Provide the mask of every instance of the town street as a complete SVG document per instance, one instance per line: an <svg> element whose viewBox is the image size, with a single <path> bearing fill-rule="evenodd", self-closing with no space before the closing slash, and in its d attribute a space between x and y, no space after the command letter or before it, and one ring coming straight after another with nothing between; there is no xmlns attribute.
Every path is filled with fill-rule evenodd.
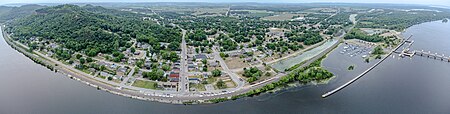
<svg viewBox="0 0 450 114"><path fill-rule="evenodd" d="M179 92L185 93L189 92L189 82L188 77L187 60L187 48L185 38L187 30L182 29L182 35L181 52L181 61L180 59L181 65L179 81L179 89L178 87Z"/></svg>
<svg viewBox="0 0 450 114"><path fill-rule="evenodd" d="M213 52L212 55L214 56L215 60L218 60L220 64L223 69L222 71L228 74L229 74L229 75L233 81L237 84L237 88L240 88L244 86L245 84L244 80L243 80L236 74L230 70L223 59L221 58L219 53L216 48L218 47L214 47L212 48Z"/></svg>

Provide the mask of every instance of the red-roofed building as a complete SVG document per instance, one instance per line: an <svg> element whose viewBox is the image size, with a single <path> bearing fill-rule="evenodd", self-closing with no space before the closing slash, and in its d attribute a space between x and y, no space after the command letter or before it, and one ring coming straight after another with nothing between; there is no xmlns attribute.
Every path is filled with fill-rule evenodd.
<svg viewBox="0 0 450 114"><path fill-rule="evenodd" d="M178 82L179 81L179 77L180 77L179 73L171 72L169 75L169 80L172 82Z"/></svg>

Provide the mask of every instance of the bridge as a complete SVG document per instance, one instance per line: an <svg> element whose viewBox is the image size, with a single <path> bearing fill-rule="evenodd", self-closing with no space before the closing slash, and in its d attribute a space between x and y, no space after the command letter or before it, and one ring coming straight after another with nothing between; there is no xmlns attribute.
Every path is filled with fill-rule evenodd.
<svg viewBox="0 0 450 114"><path fill-rule="evenodd" d="M401 47L406 43L409 43L409 46L406 47L410 47L414 41L410 41L409 39L413 36L411 34L411 36L407 38L408 39L402 41L399 45L388 53L387 56L386 56L369 68L356 77L342 85L337 88L330 91L322 95L322 98L325 98L343 89L357 80L372 70L381 63L385 60L392 54L396 52L396 50L397 50ZM405 52L405 50L401 51L404 52ZM410 48L405 48L408 49Z"/></svg>
<svg viewBox="0 0 450 114"><path fill-rule="evenodd" d="M446 62L450 62L450 56L448 57L443 54L433 53L431 51L427 51L429 52L423 50L419 51L417 50L415 50L413 51L415 55L421 56L423 57L432 58L438 60L440 60Z"/></svg>
<svg viewBox="0 0 450 114"><path fill-rule="evenodd" d="M406 57L414 57L416 55L424 57L431 58L438 60L440 60L446 62L450 62L450 56L448 57L447 57L443 54L433 53L430 51L426 51L420 50L422 51L415 50L411 51L411 47L414 42L413 40L406 40L405 43L408 43L408 46L403 47L403 51L399 52L398 51L394 51L394 53L400 54L398 55L403 58Z"/></svg>
<svg viewBox="0 0 450 114"><path fill-rule="evenodd" d="M403 47L403 50L401 52L395 51L393 52L399 54L399 57L403 57L401 58L408 57L412 57L416 55L419 56L430 58L437 60L440 60L446 62L450 62L450 56L448 57L443 54L434 53L430 51L428 51L420 50L422 51L416 50L411 51L410 47L414 42L415 41L406 40L408 41L404 41L410 45Z"/></svg>

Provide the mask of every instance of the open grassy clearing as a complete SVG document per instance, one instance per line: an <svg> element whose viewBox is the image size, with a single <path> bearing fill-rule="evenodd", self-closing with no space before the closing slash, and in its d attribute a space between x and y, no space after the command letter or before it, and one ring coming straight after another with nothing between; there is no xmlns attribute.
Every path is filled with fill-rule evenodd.
<svg viewBox="0 0 450 114"><path fill-rule="evenodd" d="M156 82L148 81L141 80L137 80L131 85L133 86L142 88L153 89L160 89L158 88L157 88L157 84Z"/></svg>
<svg viewBox="0 0 450 114"><path fill-rule="evenodd" d="M230 57L225 60L225 61L229 69L234 69L248 67L250 66L248 64L243 62L244 60L238 57Z"/></svg>
<svg viewBox="0 0 450 114"><path fill-rule="evenodd" d="M284 14L279 14L272 16L270 16L262 18L263 20L276 21L284 21L293 19L295 17L304 17L304 14L296 14L286 13L282 13Z"/></svg>
<svg viewBox="0 0 450 114"><path fill-rule="evenodd" d="M271 11L261 10L233 10L231 11L244 12L249 12L248 14L244 14L245 16L254 17L264 17L271 16L275 13Z"/></svg>
<svg viewBox="0 0 450 114"><path fill-rule="evenodd" d="M197 83L190 83L189 86L191 88L195 88L196 91L206 91L206 89L204 85L200 83L196 84Z"/></svg>

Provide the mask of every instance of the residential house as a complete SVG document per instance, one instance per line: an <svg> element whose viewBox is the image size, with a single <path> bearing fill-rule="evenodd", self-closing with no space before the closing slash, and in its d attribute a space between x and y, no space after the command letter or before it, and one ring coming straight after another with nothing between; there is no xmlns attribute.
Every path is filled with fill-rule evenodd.
<svg viewBox="0 0 450 114"><path fill-rule="evenodd" d="M111 69L116 69L118 66L114 64L113 64L108 67Z"/></svg>
<svg viewBox="0 0 450 114"><path fill-rule="evenodd" d="M165 88L175 88L179 85L177 83L173 82L158 82L158 85Z"/></svg>
<svg viewBox="0 0 450 114"><path fill-rule="evenodd" d="M253 58L254 57L248 57L243 59L247 62L252 62Z"/></svg>
<svg viewBox="0 0 450 114"><path fill-rule="evenodd" d="M121 67L116 70L118 71L116 71L118 76L125 76L128 69L124 67Z"/></svg>
<svg viewBox="0 0 450 114"><path fill-rule="evenodd" d="M179 73L171 72L169 76L170 83L171 82L178 82L179 80L180 74Z"/></svg>
<svg viewBox="0 0 450 114"><path fill-rule="evenodd" d="M209 76L206 72L205 74L204 72L203 77L205 79L209 78Z"/></svg>
<svg viewBox="0 0 450 114"><path fill-rule="evenodd" d="M219 64L215 61L210 61L209 64L209 66L214 67L219 67Z"/></svg>
<svg viewBox="0 0 450 114"><path fill-rule="evenodd" d="M199 54L195 55L196 60L204 60L208 58L205 54Z"/></svg>
<svg viewBox="0 0 450 114"><path fill-rule="evenodd" d="M96 69L92 68L87 69L91 72L96 72Z"/></svg>
<svg viewBox="0 0 450 114"><path fill-rule="evenodd" d="M196 65L190 64L188 64L188 69L189 71L193 71L197 69L195 66Z"/></svg>
<svg viewBox="0 0 450 114"><path fill-rule="evenodd" d="M180 72L180 68L176 67L173 67L172 70L174 72Z"/></svg>
<svg viewBox="0 0 450 114"><path fill-rule="evenodd" d="M244 53L240 51L236 52L229 53L229 56L234 57L238 57L242 55Z"/></svg>
<svg viewBox="0 0 450 114"><path fill-rule="evenodd" d="M100 76L109 77L113 76L112 75L106 72L101 71L100 74Z"/></svg>
<svg viewBox="0 0 450 114"><path fill-rule="evenodd" d="M120 75L116 75L112 78L115 80L120 80L124 77Z"/></svg>
<svg viewBox="0 0 450 114"><path fill-rule="evenodd" d="M191 83L196 83L197 84L201 82L201 80L197 78L190 78L187 80Z"/></svg>
<svg viewBox="0 0 450 114"><path fill-rule="evenodd" d="M150 60L151 59L146 59L144 65L147 69L150 69L152 64Z"/></svg>

